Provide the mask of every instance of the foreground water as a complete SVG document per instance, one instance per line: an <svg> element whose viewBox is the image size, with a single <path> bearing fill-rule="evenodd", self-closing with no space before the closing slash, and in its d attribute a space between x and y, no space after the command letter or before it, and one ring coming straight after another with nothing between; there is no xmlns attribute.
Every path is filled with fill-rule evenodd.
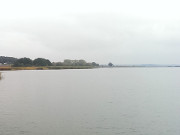
<svg viewBox="0 0 180 135"><path fill-rule="evenodd" d="M3 72L3 80L0 81L0 135L75 135L180 135L180 68L113 68L111 69L72 70L40 71L15 71Z"/></svg>

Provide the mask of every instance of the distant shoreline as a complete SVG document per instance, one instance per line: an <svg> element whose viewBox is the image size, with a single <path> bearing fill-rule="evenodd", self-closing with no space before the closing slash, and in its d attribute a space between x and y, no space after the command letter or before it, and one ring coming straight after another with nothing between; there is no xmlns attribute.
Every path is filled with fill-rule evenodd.
<svg viewBox="0 0 180 135"><path fill-rule="evenodd" d="M6 71L11 70L9 71L16 70L53 70L68 69L91 69L96 67L90 66L52 66L38 67L17 67L7 66L3 66L1 67L0 65L0 71Z"/></svg>
<svg viewBox="0 0 180 135"><path fill-rule="evenodd" d="M155 68L168 67L180 67L180 66L112 66L114 67L103 66L101 67L100 65L100 68L142 68L140 67L145 68Z"/></svg>
<svg viewBox="0 0 180 135"><path fill-rule="evenodd" d="M54 70L69 69L87 69L102 68L172 68L172 67L176 68L180 67L180 66L111 66L113 67L105 66L101 66L97 67L91 66L52 66L36 67L18 67L4 66L0 66L0 71L8 71L23 70ZM1 76L1 72L0 74Z"/></svg>

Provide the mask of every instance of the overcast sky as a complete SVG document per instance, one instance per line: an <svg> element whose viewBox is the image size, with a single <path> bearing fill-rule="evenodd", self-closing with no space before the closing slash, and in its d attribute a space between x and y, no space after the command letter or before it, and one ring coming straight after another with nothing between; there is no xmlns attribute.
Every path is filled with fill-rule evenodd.
<svg viewBox="0 0 180 135"><path fill-rule="evenodd" d="M84 59L87 61L94 61L101 64L106 64L109 62L116 64L180 64L180 7L179 9L180 2L177 0L61 0L0 0L0 55L4 56L23 57L29 57L33 59L37 57L42 57L50 59L52 61L62 61L65 59Z"/></svg>

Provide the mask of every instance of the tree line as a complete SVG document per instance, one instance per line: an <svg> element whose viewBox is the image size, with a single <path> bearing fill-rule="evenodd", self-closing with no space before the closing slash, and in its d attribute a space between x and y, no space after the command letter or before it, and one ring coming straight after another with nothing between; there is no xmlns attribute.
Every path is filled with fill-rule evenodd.
<svg viewBox="0 0 180 135"><path fill-rule="evenodd" d="M80 59L82 60L74 60L66 59L62 62L53 62L52 65L55 66L98 66L100 65L94 62L85 62L87 61Z"/></svg>
<svg viewBox="0 0 180 135"><path fill-rule="evenodd" d="M66 59L62 62L51 62L50 60L43 58L37 58L33 60L29 58L26 57L17 59L18 58L10 57L0 56L0 64L7 64L11 65L15 67L23 67L40 66L74 66L72 67L77 66L90 66L97 67L100 65L95 62L86 62L86 61L82 59L78 60L74 60Z"/></svg>
<svg viewBox="0 0 180 135"><path fill-rule="evenodd" d="M95 67L96 65L96 67L100 65L94 62L89 63L84 60L74 60L66 59L62 62L51 62L50 60L42 58L37 58L33 60L32 60L29 58L28 58L24 57L26 58L21 58L16 60L13 65L15 67L23 67L38 66L91 66Z"/></svg>
<svg viewBox="0 0 180 135"><path fill-rule="evenodd" d="M12 57L0 56L0 63L3 64L12 64L18 59L13 57Z"/></svg>
<svg viewBox="0 0 180 135"><path fill-rule="evenodd" d="M23 67L38 66L52 66L52 63L47 59L41 58L37 58L33 60L32 60L29 58L23 57L25 58L21 58L16 61L15 62L13 65L15 67Z"/></svg>

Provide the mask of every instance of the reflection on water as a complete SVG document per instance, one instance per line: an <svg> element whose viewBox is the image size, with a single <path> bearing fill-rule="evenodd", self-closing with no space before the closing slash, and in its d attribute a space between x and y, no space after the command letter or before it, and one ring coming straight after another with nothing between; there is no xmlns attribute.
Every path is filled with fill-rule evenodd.
<svg viewBox="0 0 180 135"><path fill-rule="evenodd" d="M117 69L70 70L42 71L8 71L3 73L4 79L0 84L0 135L61 135L59 134L66 135L180 135L180 108L180 90L179 92L180 84L180 68L119 68Z"/></svg>

